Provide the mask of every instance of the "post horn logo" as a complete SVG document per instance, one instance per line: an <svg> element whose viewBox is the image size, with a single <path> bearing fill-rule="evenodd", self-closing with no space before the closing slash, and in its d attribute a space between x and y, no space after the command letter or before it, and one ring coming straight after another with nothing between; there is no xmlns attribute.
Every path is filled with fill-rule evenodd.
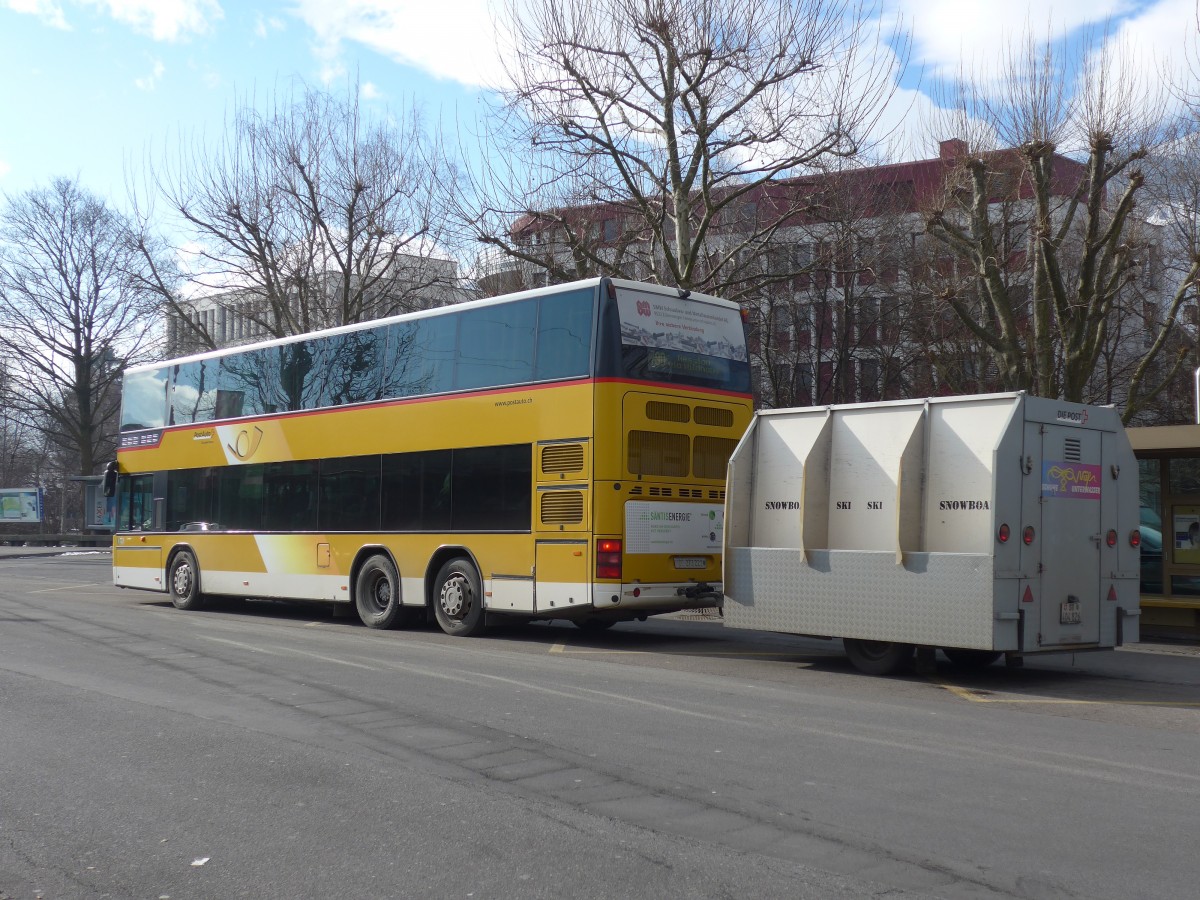
<svg viewBox="0 0 1200 900"><path fill-rule="evenodd" d="M249 429L242 429L237 435L233 443L226 446L238 459L245 461L254 455L261 443L264 433L261 428L255 426L252 434Z"/></svg>

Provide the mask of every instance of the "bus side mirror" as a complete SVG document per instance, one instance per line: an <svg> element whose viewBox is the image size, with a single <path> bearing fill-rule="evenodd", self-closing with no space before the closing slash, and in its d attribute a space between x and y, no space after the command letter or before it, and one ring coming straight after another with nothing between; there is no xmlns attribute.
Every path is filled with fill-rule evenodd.
<svg viewBox="0 0 1200 900"><path fill-rule="evenodd" d="M116 493L118 473L117 463L113 461L108 464L105 470L103 477L103 487L102 492L104 497L113 497Z"/></svg>

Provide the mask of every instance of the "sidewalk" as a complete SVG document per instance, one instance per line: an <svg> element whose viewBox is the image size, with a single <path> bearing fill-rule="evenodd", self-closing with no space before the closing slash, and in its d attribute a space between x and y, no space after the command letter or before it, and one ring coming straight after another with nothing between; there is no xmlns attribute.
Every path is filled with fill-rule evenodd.
<svg viewBox="0 0 1200 900"><path fill-rule="evenodd" d="M27 546L21 547L0 545L0 560L9 559L45 557L80 554L111 554L111 546L91 547L80 547L76 545L68 545L48 547Z"/></svg>

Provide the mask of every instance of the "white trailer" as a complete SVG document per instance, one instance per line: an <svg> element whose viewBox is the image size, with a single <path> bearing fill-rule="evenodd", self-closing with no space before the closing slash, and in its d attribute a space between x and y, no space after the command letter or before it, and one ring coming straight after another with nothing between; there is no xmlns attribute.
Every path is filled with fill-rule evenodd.
<svg viewBox="0 0 1200 900"><path fill-rule="evenodd" d="M910 663L916 650L919 665L931 667L935 648L962 665L989 664L1003 655L1015 666L1028 654L1104 649L1139 640L1139 500L1137 464L1116 410L1010 393L758 412L729 463L724 538L725 626L842 639L853 665L870 674L887 674Z"/></svg>

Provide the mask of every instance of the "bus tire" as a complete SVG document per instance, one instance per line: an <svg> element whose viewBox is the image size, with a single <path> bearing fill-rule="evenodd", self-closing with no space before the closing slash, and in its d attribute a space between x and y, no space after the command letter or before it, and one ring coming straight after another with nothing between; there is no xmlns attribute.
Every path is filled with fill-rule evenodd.
<svg viewBox="0 0 1200 900"><path fill-rule="evenodd" d="M433 585L433 607L438 624L446 634L454 636L475 636L483 633L485 622L481 579L473 563L468 559L459 557L450 560L441 567Z"/></svg>
<svg viewBox="0 0 1200 900"><path fill-rule="evenodd" d="M914 645L901 643L852 639L843 639L846 653L854 667L865 674L879 676L892 674L906 667L911 663L915 650Z"/></svg>
<svg viewBox="0 0 1200 900"><path fill-rule="evenodd" d="M943 654L957 667L968 669L980 669L988 667L998 660L1003 654L999 651L991 651L974 649L954 648L942 648Z"/></svg>
<svg viewBox="0 0 1200 900"><path fill-rule="evenodd" d="M172 559L169 567L167 580L172 604L180 610L196 610L202 608L205 599L200 590L200 573L194 554L188 550L180 550Z"/></svg>
<svg viewBox="0 0 1200 900"><path fill-rule="evenodd" d="M386 629L398 624L403 624L404 612L401 602L399 575L391 560L383 554L377 554L369 557L359 570L355 583L355 603L360 620L369 628Z"/></svg>

